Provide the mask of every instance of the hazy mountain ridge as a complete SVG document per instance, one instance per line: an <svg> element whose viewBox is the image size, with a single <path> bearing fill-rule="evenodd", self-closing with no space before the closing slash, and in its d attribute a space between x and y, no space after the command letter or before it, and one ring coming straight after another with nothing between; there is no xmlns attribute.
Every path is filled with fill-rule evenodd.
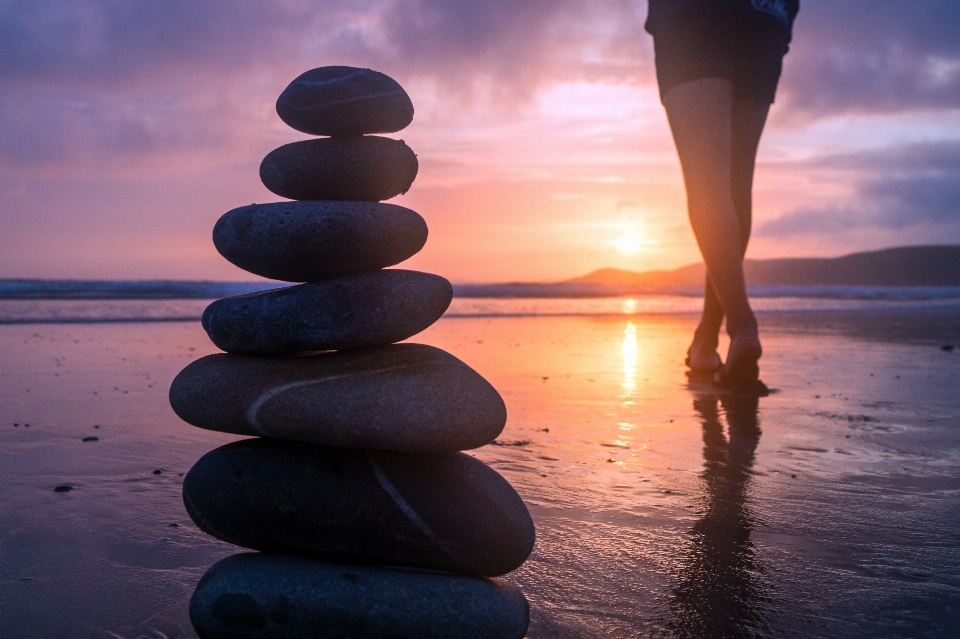
<svg viewBox="0 0 960 639"><path fill-rule="evenodd" d="M836 258L785 258L745 261L745 277L752 291L764 295L789 295L801 293L794 288L831 287L960 287L960 245L897 247L876 251L856 253ZM520 283L455 286L456 295L464 297L499 296L508 297L582 297L639 293L696 295L701 293L705 275L704 264L695 263L672 270L655 270L640 272L610 268L599 269L581 277L554 283ZM772 291L773 287L781 288L780 292Z"/></svg>
<svg viewBox="0 0 960 639"><path fill-rule="evenodd" d="M786 258L745 261L744 268L747 285L755 286L960 286L960 246L954 245L899 247L877 251L857 253L835 258ZM635 289L700 285L704 279L705 269L701 262L670 271L655 271L637 272L614 269L601 269L584 276L570 280L565 283L623 287Z"/></svg>

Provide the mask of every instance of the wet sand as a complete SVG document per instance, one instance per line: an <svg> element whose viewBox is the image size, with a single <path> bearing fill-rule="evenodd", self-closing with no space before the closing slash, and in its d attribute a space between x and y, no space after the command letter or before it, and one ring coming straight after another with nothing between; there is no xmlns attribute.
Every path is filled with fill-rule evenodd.
<svg viewBox="0 0 960 639"><path fill-rule="evenodd" d="M717 397L708 385L688 383L681 363L694 322L692 316L445 318L416 339L451 351L489 379L503 394L511 417L500 439L473 453L503 474L528 502L539 532L532 559L508 578L522 586L533 608L529 637L947 637L960 635L960 355L940 348L948 342L960 347L960 326L955 313L765 313L764 380L778 391L767 398ZM0 637L195 637L186 615L189 596L207 566L239 550L202 534L186 516L180 497L181 476L207 450L236 438L191 428L177 419L166 402L172 377L190 361L214 350L197 322L0 325Z"/></svg>

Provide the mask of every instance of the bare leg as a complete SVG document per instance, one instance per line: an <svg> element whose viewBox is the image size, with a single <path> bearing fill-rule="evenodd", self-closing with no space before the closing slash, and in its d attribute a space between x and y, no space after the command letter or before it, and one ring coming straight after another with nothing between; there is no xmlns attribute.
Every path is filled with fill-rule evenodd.
<svg viewBox="0 0 960 639"><path fill-rule="evenodd" d="M732 103L731 136L731 180L730 185L734 208L739 225L741 257L745 254L750 237L752 222L752 191L756 154L770 105L734 99ZM720 359L716 351L719 333L724 317L723 308L708 275L705 282L704 309L689 351L689 364L692 369L712 370L720 367Z"/></svg>
<svg viewBox="0 0 960 639"><path fill-rule="evenodd" d="M700 321L695 331L693 340L688 350L688 356L687 365L694 371L714 371L720 368L722 364L721 358L717 352L719 334L724 318L723 309L710 281L709 275L705 277L704 294L704 305Z"/></svg>
<svg viewBox="0 0 960 639"><path fill-rule="evenodd" d="M755 379L756 363L762 353L755 317L747 299L742 266L744 238L749 236L749 226L742 231L735 206L733 193L734 115L735 108L730 81L722 79L706 78L683 83L668 90L663 99L680 160L686 188L690 221L706 265L710 282L726 320L731 342L724 371L739 376L752 370Z"/></svg>

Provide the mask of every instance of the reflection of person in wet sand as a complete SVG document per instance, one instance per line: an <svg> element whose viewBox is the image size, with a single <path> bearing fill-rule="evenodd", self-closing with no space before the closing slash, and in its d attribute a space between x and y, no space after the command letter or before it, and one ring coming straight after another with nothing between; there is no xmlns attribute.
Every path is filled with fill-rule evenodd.
<svg viewBox="0 0 960 639"><path fill-rule="evenodd" d="M767 388L759 381L758 361L762 352L756 320L747 298L742 263L751 229L751 192L757 147L780 75L782 58L788 47L800 0L650 0L646 29L654 35L657 79L683 172L690 220L707 269L704 311L686 360L693 373L712 375L714 384L764 394ZM717 352L719 332L725 316L731 340L725 364Z"/></svg>
<svg viewBox="0 0 960 639"><path fill-rule="evenodd" d="M763 626L763 605L767 601L754 559L754 547L749 538L753 523L747 500L750 472L760 434L757 413L757 396L729 395L721 399L728 427L728 438L724 437L715 396L696 400L694 406L702 421L704 445L704 473L703 517L693 526L686 565L681 570L680 582L672 593L670 607L674 619L673 628L678 637L714 638L754 637Z"/></svg>

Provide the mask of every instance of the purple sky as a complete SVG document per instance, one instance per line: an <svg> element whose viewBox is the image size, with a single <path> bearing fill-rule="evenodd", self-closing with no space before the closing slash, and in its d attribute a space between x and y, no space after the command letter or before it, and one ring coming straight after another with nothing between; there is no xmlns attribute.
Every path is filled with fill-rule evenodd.
<svg viewBox="0 0 960 639"><path fill-rule="evenodd" d="M639 269L678 266L699 258L685 219L679 170L654 85L651 40L642 28L647 2L591 0L370 0L365 2L124 0L0 1L0 277L254 279L217 256L209 235L218 216L237 205L277 200L258 181L257 166L271 148L305 137L280 123L272 104L287 83L304 70L333 63L371 67L393 76L409 91L417 111L412 126L399 134L419 155L421 170L412 190L395 201L420 211L432 230L426 249L407 264L461 281L563 279L605 266ZM954 0L803 0L778 97L762 144L757 179L756 234L748 256L834 255L901 244L960 243L960 7ZM639 238L638 252L617 251L624 237Z"/></svg>

